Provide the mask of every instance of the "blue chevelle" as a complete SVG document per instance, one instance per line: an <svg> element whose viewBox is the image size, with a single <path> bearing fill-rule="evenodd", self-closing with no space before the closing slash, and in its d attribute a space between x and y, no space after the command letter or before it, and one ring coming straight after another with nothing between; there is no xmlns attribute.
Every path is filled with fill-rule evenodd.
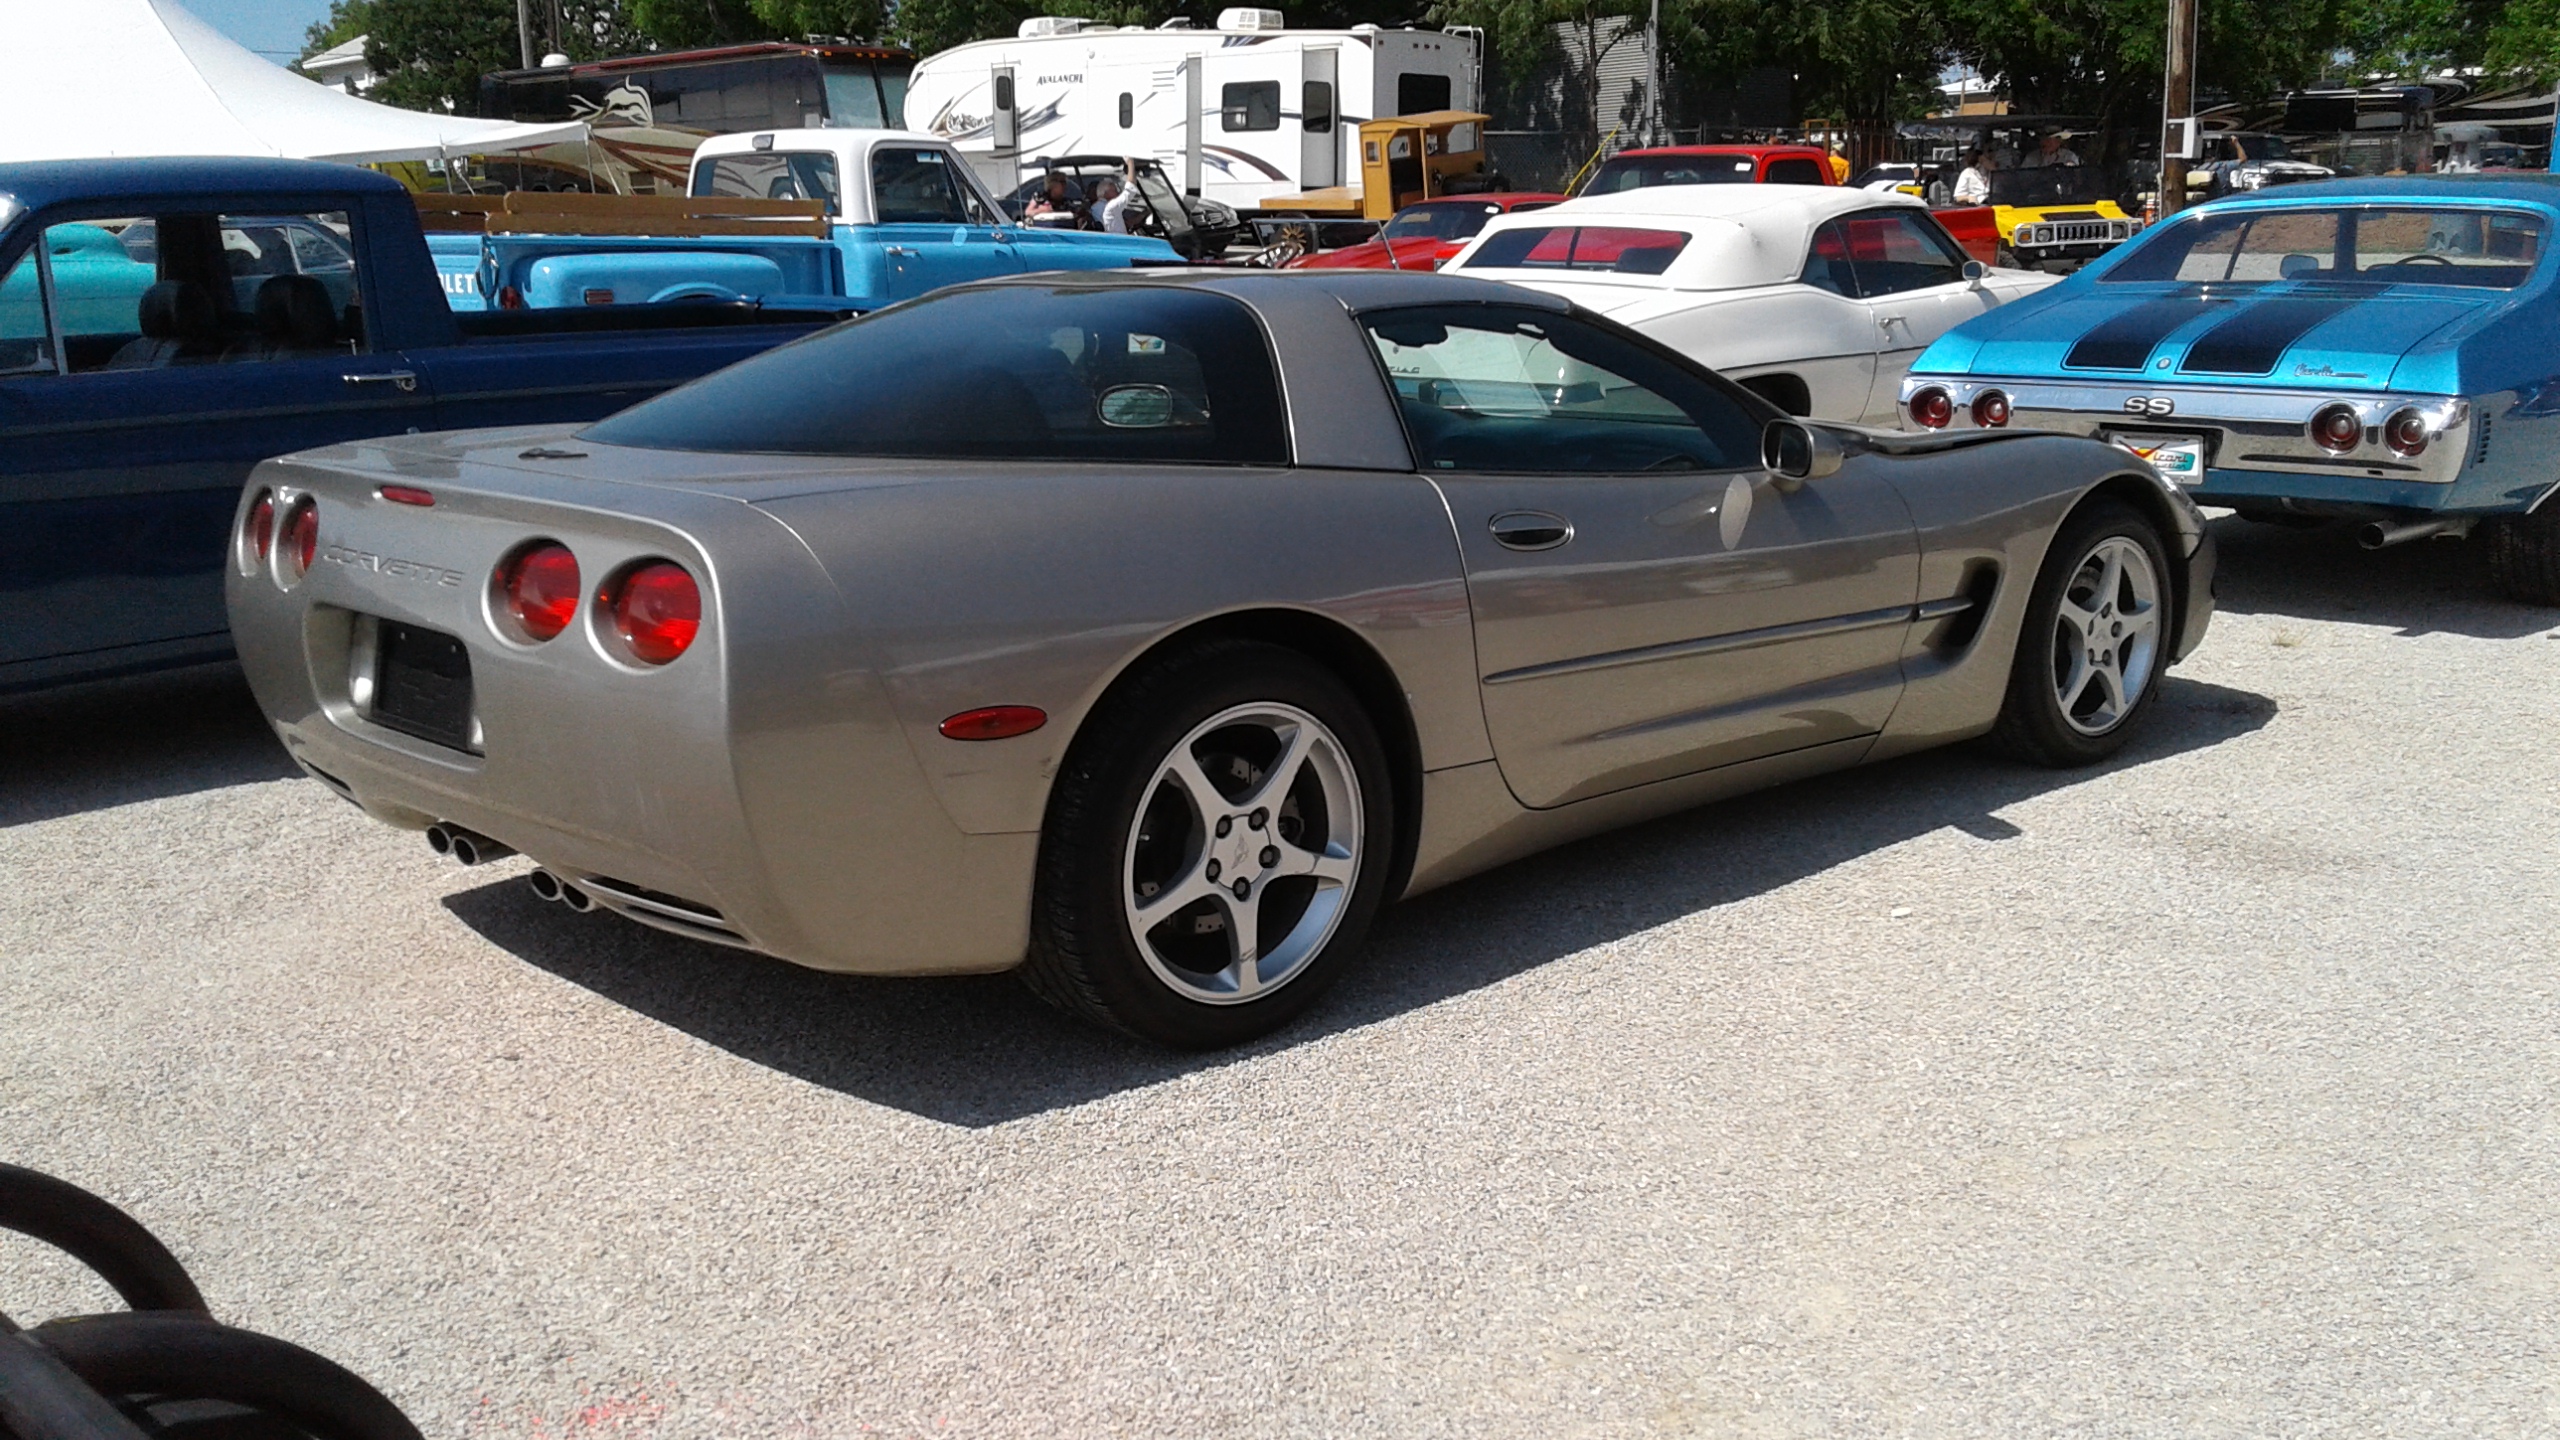
<svg viewBox="0 0 2560 1440"><path fill-rule="evenodd" d="M1902 387L1902 416L1910 428L2028 425L2099 435L2136 451L2202 501L2254 516L2358 519L2369 547L2436 535L2471 535L2485 543L2490 580L2505 595L2530 604L2560 604L2560 284L2552 254L2560 226L2560 180L2415 177L2302 184L2187 210L2062 283L1958 326L1923 352Z"/></svg>

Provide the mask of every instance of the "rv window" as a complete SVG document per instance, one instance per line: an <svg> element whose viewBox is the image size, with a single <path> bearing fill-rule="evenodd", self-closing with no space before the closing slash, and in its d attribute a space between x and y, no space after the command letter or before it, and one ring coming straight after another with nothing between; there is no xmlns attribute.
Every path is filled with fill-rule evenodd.
<svg viewBox="0 0 2560 1440"><path fill-rule="evenodd" d="M1230 83L1223 87L1221 99L1222 129L1229 132L1273 131L1279 129L1281 104L1280 84L1276 81Z"/></svg>
<svg viewBox="0 0 2560 1440"><path fill-rule="evenodd" d="M1119 127L1125 130L1133 127L1134 117L1134 100L1131 92L1121 92L1118 101Z"/></svg>
<svg viewBox="0 0 2560 1440"><path fill-rule="evenodd" d="M910 72L906 69L880 70L879 77L884 99L886 126L893 129L904 128L904 108Z"/></svg>
<svg viewBox="0 0 2560 1440"><path fill-rule="evenodd" d="M1322 134L1331 132L1334 127L1334 103L1333 84L1325 81L1305 81L1302 86L1302 125L1305 132Z"/></svg>
<svg viewBox="0 0 2560 1440"><path fill-rule="evenodd" d="M1452 82L1450 77L1442 75L1405 73L1398 76L1397 87L1398 115L1411 115L1452 109Z"/></svg>
<svg viewBox="0 0 2560 1440"><path fill-rule="evenodd" d="M995 76L995 108L1000 111L1010 111L1015 109L1015 96L1014 77L1009 73L1002 73Z"/></svg>
<svg viewBox="0 0 2560 1440"><path fill-rule="evenodd" d="M826 125L838 128L888 128L891 123L886 114L876 79L869 65L839 66L831 65L824 69Z"/></svg>

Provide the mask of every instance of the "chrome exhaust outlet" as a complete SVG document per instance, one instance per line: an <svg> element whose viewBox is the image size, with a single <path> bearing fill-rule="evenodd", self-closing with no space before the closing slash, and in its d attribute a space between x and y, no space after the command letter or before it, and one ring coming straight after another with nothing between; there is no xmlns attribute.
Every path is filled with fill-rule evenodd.
<svg viewBox="0 0 2560 1440"><path fill-rule="evenodd" d="M2369 523L2359 528L2357 535L2360 545L2367 550L2377 550L2416 540L2434 537L2461 538L2467 535L2474 523L2470 518L2430 520L2393 524L2378 521Z"/></svg>
<svg viewBox="0 0 2560 1440"><path fill-rule="evenodd" d="M528 877L528 886L538 898L548 903L563 900L565 887L558 878L546 869L535 868Z"/></svg>
<svg viewBox="0 0 2560 1440"><path fill-rule="evenodd" d="M435 822L426 831L427 843L436 854L448 856L465 866L473 866L514 855L512 848L492 839L448 822Z"/></svg>
<svg viewBox="0 0 2560 1440"><path fill-rule="evenodd" d="M573 885L560 881L560 901L573 912L582 914L592 912L596 907L596 903L590 895Z"/></svg>

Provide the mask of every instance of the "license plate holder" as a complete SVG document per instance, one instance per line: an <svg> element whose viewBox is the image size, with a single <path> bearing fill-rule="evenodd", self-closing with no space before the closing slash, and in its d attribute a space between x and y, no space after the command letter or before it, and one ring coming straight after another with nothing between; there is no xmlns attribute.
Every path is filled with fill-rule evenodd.
<svg viewBox="0 0 2560 1440"><path fill-rule="evenodd" d="M479 750L469 652L458 638L443 632L389 620L376 621L373 687L366 717L379 725L448 748L470 752Z"/></svg>
<svg viewBox="0 0 2560 1440"><path fill-rule="evenodd" d="M2190 432L2156 433L2112 431L2102 438L2152 464L2162 476L2181 486L2196 486L2205 479L2211 456L2210 437Z"/></svg>

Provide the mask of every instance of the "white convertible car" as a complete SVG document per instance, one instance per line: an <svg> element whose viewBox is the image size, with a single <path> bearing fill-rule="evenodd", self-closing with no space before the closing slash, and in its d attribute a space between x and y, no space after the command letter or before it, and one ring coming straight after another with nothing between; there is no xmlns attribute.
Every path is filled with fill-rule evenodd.
<svg viewBox="0 0 2560 1440"><path fill-rule="evenodd" d="M1749 185L1650 188L1573 200L1542 210L1495 219L1444 268L1474 277L1513 282L1559 295L1638 330L1734 379L1794 414L1889 426L1895 423L1902 374L1929 343L1967 319L2057 282L2052 275L1987 267L1969 258L1916 197L1840 187Z"/></svg>

